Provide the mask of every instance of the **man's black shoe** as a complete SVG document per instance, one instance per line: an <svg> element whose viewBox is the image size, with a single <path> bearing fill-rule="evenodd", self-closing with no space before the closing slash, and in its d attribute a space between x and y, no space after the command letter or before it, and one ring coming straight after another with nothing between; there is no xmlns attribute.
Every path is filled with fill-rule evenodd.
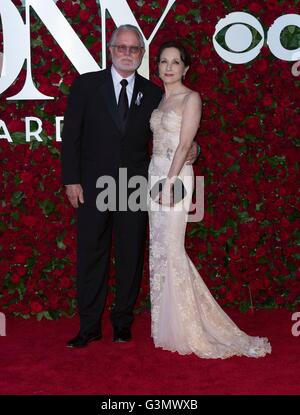
<svg viewBox="0 0 300 415"><path fill-rule="evenodd" d="M126 327L121 328L119 327L114 327L113 343L114 342L126 342L130 341L132 337L130 328Z"/></svg>
<svg viewBox="0 0 300 415"><path fill-rule="evenodd" d="M82 335L79 331L78 335L67 342L66 346L70 348L79 348L86 347L90 342L100 340L102 337L101 333L93 333L89 335Z"/></svg>

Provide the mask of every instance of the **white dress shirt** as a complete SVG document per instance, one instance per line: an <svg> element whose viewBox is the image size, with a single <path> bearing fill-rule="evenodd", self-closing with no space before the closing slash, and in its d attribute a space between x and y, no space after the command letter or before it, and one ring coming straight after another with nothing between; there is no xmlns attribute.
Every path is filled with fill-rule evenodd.
<svg viewBox="0 0 300 415"><path fill-rule="evenodd" d="M126 78L123 78L116 70L112 64L111 69L111 71L114 87L116 99L117 104L118 103L120 92L122 87L120 83L122 79L126 79L128 82L128 84L126 88L128 100L128 102L129 108L131 103L133 93L135 78L135 73Z"/></svg>

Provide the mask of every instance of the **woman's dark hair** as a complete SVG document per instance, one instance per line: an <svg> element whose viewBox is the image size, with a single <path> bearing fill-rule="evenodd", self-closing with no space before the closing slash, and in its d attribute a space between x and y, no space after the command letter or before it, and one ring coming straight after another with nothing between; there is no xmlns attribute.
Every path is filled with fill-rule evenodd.
<svg viewBox="0 0 300 415"><path fill-rule="evenodd" d="M158 52L157 58L157 62L161 61L160 60L161 55L164 50L168 48L176 48L180 53L181 60L182 60L185 66L185 67L190 66L191 62L191 57L184 46L178 41L176 40L172 40L164 42L160 46Z"/></svg>

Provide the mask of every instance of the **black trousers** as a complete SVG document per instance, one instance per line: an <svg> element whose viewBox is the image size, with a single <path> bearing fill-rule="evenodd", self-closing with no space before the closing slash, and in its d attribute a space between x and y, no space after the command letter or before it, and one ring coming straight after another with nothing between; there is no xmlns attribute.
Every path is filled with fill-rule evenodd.
<svg viewBox="0 0 300 415"><path fill-rule="evenodd" d="M100 329L102 314L104 310L108 286L108 273L112 236L114 230L115 240L116 292L115 305L110 316L112 324L119 327L130 327L133 321L133 310L139 291L142 276L147 222L148 214L144 211L108 211L100 212L97 208L87 204L81 204L77 209L77 295L80 320L80 332L89 333Z"/></svg>

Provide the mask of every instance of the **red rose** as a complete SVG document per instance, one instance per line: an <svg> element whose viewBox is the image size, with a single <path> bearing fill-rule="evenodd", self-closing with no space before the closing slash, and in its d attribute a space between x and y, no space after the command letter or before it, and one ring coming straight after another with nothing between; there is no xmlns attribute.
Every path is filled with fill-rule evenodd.
<svg viewBox="0 0 300 415"><path fill-rule="evenodd" d="M64 10L68 13L72 10L73 6L72 1L71 1L65 0L67 1L62 1L61 8L62 6Z"/></svg>
<svg viewBox="0 0 300 415"><path fill-rule="evenodd" d="M85 2L84 2L86 7L89 8L94 8L96 4L95 0L85 0Z"/></svg>
<svg viewBox="0 0 300 415"><path fill-rule="evenodd" d="M49 47L52 47L53 45L53 37L50 35L45 34L44 36L43 34L42 40L43 44Z"/></svg>
<svg viewBox="0 0 300 415"><path fill-rule="evenodd" d="M59 303L59 296L56 294L51 294L49 297L49 302L51 309L56 309L58 307Z"/></svg>
<svg viewBox="0 0 300 415"><path fill-rule="evenodd" d="M269 94L268 94L266 95L265 95L262 101L264 106L268 106L272 105L273 101L273 97Z"/></svg>
<svg viewBox="0 0 300 415"><path fill-rule="evenodd" d="M42 311L43 309L42 305L38 302L36 301L32 301L30 305L31 311L34 313L38 313Z"/></svg>
<svg viewBox="0 0 300 415"><path fill-rule="evenodd" d="M20 119L18 119L16 120L13 119L7 123L7 127L10 132L16 132L24 130L24 122Z"/></svg>
<svg viewBox="0 0 300 415"><path fill-rule="evenodd" d="M92 20L92 24L97 26L101 26L101 20L99 15L94 15ZM100 36L100 33L97 35Z"/></svg>
<svg viewBox="0 0 300 415"><path fill-rule="evenodd" d="M225 300L228 302L233 302L234 300L234 296L232 292L227 292L226 297L225 295Z"/></svg>
<svg viewBox="0 0 300 415"><path fill-rule="evenodd" d="M276 304L281 305L285 303L285 301L283 297L279 296L280 297L276 297L275 300Z"/></svg>
<svg viewBox="0 0 300 415"><path fill-rule="evenodd" d="M180 4L176 6L176 11L175 13L180 15L184 15L184 16L188 13L189 9L188 7L182 4Z"/></svg>
<svg viewBox="0 0 300 415"><path fill-rule="evenodd" d="M28 184L32 182L33 178L33 174L27 171L24 171L20 173L20 177L23 182L28 183Z"/></svg>
<svg viewBox="0 0 300 415"><path fill-rule="evenodd" d="M280 6L278 0L268 0L267 4L266 5L267 8L273 11L280 10Z"/></svg>
<svg viewBox="0 0 300 415"><path fill-rule="evenodd" d="M22 264L26 262L27 256L27 255L20 254L16 254L14 258L14 262L17 264Z"/></svg>
<svg viewBox="0 0 300 415"><path fill-rule="evenodd" d="M77 294L77 291L74 289L69 289L67 293L68 297L72 298L76 298Z"/></svg>
<svg viewBox="0 0 300 415"><path fill-rule="evenodd" d="M40 280L38 283L38 287L40 290L44 290L45 289L47 284L46 280Z"/></svg>
<svg viewBox="0 0 300 415"><path fill-rule="evenodd" d="M290 236L290 233L285 231L286 230L281 230L280 233L280 238L282 241L286 241L289 240Z"/></svg>
<svg viewBox="0 0 300 415"><path fill-rule="evenodd" d="M256 131L260 128L259 121L258 117L254 116L256 117L250 117L247 121L246 123L249 128L252 131L250 132Z"/></svg>
<svg viewBox="0 0 300 415"><path fill-rule="evenodd" d="M72 5L72 6L68 13L68 16L72 18L76 17L79 14L80 10L80 5L77 3L73 4Z"/></svg>
<svg viewBox="0 0 300 415"><path fill-rule="evenodd" d="M183 38L187 36L189 34L190 30L189 26L187 25L180 25L178 29L178 31L179 35Z"/></svg>
<svg viewBox="0 0 300 415"><path fill-rule="evenodd" d="M151 15L152 13L152 9L149 4L147 4L145 3L142 7L141 12L143 13L141 14L147 15Z"/></svg>
<svg viewBox="0 0 300 415"><path fill-rule="evenodd" d="M215 30L215 25L214 25L211 23L201 22L201 27L202 27L204 32L209 36L212 36L214 34Z"/></svg>
<svg viewBox="0 0 300 415"><path fill-rule="evenodd" d="M259 3L252 2L254 3L250 3L248 7L249 11L255 14L256 14L260 13L262 9L261 5L257 4Z"/></svg>
<svg viewBox="0 0 300 415"><path fill-rule="evenodd" d="M89 29L85 26L81 26L80 29L80 31L83 36L87 36L89 33Z"/></svg>
<svg viewBox="0 0 300 415"><path fill-rule="evenodd" d="M256 253L255 257L258 258L260 258L266 255L267 248L264 244L263 246L259 247L256 249Z"/></svg>
<svg viewBox="0 0 300 415"><path fill-rule="evenodd" d="M155 18L160 18L162 13L161 10L161 8L159 7L152 9L151 16Z"/></svg>
<svg viewBox="0 0 300 415"><path fill-rule="evenodd" d="M17 274L13 274L11 278L11 282L15 284L18 284L21 278L21 276L16 273Z"/></svg>
<svg viewBox="0 0 300 415"><path fill-rule="evenodd" d="M282 117L279 111L276 111L273 116L272 122L273 120L273 125L276 127L278 127L282 125Z"/></svg>
<svg viewBox="0 0 300 415"><path fill-rule="evenodd" d="M201 47L200 51L199 54L200 52L200 57L204 59L208 59L211 55L212 54L212 50L210 45L206 45L202 47Z"/></svg>
<svg viewBox="0 0 300 415"><path fill-rule="evenodd" d="M49 79L52 84L59 84L60 80L61 80L61 76L58 73L54 72L50 74Z"/></svg>
<svg viewBox="0 0 300 415"><path fill-rule="evenodd" d="M267 71L269 68L269 64L267 60L265 59L261 59L257 61L255 65L255 69L262 73Z"/></svg>
<svg viewBox="0 0 300 415"><path fill-rule="evenodd" d="M60 288L70 288L72 286L72 282L69 278L65 277L64 276L61 280L59 286L60 284Z"/></svg>
<svg viewBox="0 0 300 415"><path fill-rule="evenodd" d="M286 218L282 218L280 221L280 226L283 228L288 228L290 225L289 219L288 221Z"/></svg>
<svg viewBox="0 0 300 415"><path fill-rule="evenodd" d="M86 9L82 9L79 14L80 18L81 21L85 22L89 19L90 15L90 14Z"/></svg>
<svg viewBox="0 0 300 415"><path fill-rule="evenodd" d="M287 135L291 137L297 137L298 133L298 127L295 125L289 125L287 129Z"/></svg>
<svg viewBox="0 0 300 415"><path fill-rule="evenodd" d="M75 74L73 73L68 73L70 74L66 74L63 79L63 82L67 85L69 86L72 85L73 82L75 78Z"/></svg>
<svg viewBox="0 0 300 415"><path fill-rule="evenodd" d="M222 296L226 294L227 291L225 287L221 287L218 291L221 296L222 294Z"/></svg>
<svg viewBox="0 0 300 415"><path fill-rule="evenodd" d="M26 215L22 216L22 223L26 224L25 225L29 227L33 227L37 224L38 220L37 218L31 215L29 216L24 216Z"/></svg>

